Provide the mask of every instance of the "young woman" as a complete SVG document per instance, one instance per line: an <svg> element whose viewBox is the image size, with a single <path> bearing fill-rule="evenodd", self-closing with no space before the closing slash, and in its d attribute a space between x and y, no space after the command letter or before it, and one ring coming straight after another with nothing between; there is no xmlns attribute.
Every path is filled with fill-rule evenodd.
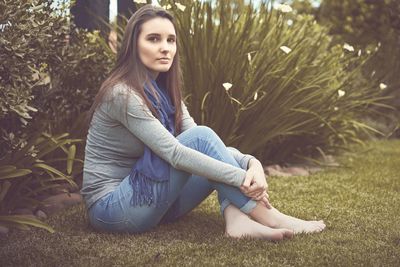
<svg viewBox="0 0 400 267"><path fill-rule="evenodd" d="M91 121L87 138L82 193L86 202L91 226L101 231L140 233L146 231L162 223L175 221L196 207L215 189L218 193L218 198L226 224L226 234L233 237L247 236L276 241L292 237L294 233L303 232L309 233L322 231L326 225L321 221L305 221L282 214L270 205L267 192L267 185L262 165L257 159L249 155L244 155L234 148L226 147L216 133L206 126L199 126L194 122L181 98L180 71L176 32L173 17L164 9L147 5L138 10L128 22L114 69L102 85L91 109Z"/></svg>

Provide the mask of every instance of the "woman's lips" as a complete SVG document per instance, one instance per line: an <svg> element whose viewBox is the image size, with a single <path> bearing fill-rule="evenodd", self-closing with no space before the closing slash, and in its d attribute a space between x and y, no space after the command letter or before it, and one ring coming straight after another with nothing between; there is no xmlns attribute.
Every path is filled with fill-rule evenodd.
<svg viewBox="0 0 400 267"><path fill-rule="evenodd" d="M170 60L169 58L160 58L156 60L160 61L160 63L164 64L168 64Z"/></svg>

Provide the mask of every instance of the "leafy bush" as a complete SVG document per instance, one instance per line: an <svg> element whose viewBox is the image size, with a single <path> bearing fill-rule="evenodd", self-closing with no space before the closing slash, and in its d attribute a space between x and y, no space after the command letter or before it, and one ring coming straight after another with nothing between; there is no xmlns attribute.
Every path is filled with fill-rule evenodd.
<svg viewBox="0 0 400 267"><path fill-rule="evenodd" d="M64 132L72 132L74 136L84 135L84 126L79 123L90 106L93 98L112 64L113 58L111 51L97 33L91 33L73 28L68 17L62 15L62 10L53 9L51 0L16 1L3 0L0 4L1 15L0 40L0 121L1 126L0 139L0 224L25 228L24 224L48 228L36 220L15 215L11 215L16 208L24 207L33 208L39 205L39 199L67 183L76 188L76 180L81 176L83 151L82 140L69 138Z"/></svg>
<svg viewBox="0 0 400 267"><path fill-rule="evenodd" d="M294 155L306 155L318 152L332 153L352 142L361 142L363 133L374 130L362 122L361 118L369 112L369 107L380 103L375 85L369 85L359 78L361 65L366 59L354 57L340 46L331 46L331 40L325 28L319 25L310 16L298 16L294 24L289 24L283 11L272 10L264 3L257 10L250 4L245 4L241 1L218 1L216 3L184 1L180 2L187 7L184 11L171 1L166 1L162 4L169 4L177 19L186 93L190 111L198 123L210 125L229 144L239 147L243 151L271 160L282 160Z"/></svg>
<svg viewBox="0 0 400 267"><path fill-rule="evenodd" d="M396 126L400 128L400 80L398 74L400 70L400 49L399 45L400 27L400 2L396 0L376 1L372 1L354 0L350 1L346 0L339 1L323 0L319 9L318 16L318 20L329 28L330 33L336 41L342 43L346 42L353 45L357 50L361 50L361 53L369 53L373 55L364 66L364 78L373 81L377 80L381 85L381 95L390 97L386 102L398 109L387 113L385 115L374 118L380 124L387 123L389 127L386 130L389 136Z"/></svg>
<svg viewBox="0 0 400 267"><path fill-rule="evenodd" d="M112 64L113 57L111 51L97 33L89 33L83 30L72 30L68 17L59 15L62 10L54 10L51 6L52 0L16 1L5 0L0 3L0 7L2 11L0 43L0 122L2 126L0 156L10 150L19 148L25 144L29 134L44 126L49 131L56 133L70 131L77 118L90 107L93 98ZM33 117L36 123L31 123Z"/></svg>
<svg viewBox="0 0 400 267"><path fill-rule="evenodd" d="M54 231L49 226L35 219L20 215L12 215L13 211L18 208L28 208L33 210L39 206L41 198L48 196L52 189L63 189L62 183L66 183L73 187L78 187L73 178L82 172L82 160L75 158L76 152L76 144L82 141L78 139L68 139L68 134L64 134L57 136L52 136L45 134L33 135L22 149L9 153L0 160L0 225L22 228L26 228L26 225L30 225L44 228L50 231ZM56 168L60 163L65 164L65 171ZM56 155L61 155L58 157L53 157Z"/></svg>

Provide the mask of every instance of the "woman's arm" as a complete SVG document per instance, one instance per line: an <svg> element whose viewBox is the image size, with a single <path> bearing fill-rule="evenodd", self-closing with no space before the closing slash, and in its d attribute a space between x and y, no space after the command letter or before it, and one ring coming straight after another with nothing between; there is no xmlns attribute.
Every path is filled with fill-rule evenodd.
<svg viewBox="0 0 400 267"><path fill-rule="evenodd" d="M140 97L121 84L114 88L113 95L113 100L106 102L107 106L107 110L112 118L121 122L129 131L146 145L156 154L162 158L175 168L185 171L217 181L222 182L238 187L242 186L247 171L212 158L195 150L180 144L178 140L165 129L158 119L153 116ZM128 105L125 105L126 101L128 101Z"/></svg>

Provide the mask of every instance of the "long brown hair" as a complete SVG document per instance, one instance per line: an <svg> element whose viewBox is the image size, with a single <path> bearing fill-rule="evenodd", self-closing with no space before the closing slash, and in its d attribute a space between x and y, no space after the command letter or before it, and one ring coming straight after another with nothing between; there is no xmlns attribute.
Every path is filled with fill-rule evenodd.
<svg viewBox="0 0 400 267"><path fill-rule="evenodd" d="M142 62L139 57L137 45L139 35L141 31L142 24L149 20L157 17L161 17L170 20L176 29L176 25L171 14L161 7L157 7L150 5L145 5L134 13L128 21L117 57L116 63L109 76L102 84L99 91L96 96L93 104L89 111L88 117L90 123L96 109L102 102L105 96L109 94L115 85L122 83L141 96L147 106L154 116L158 117L159 115L154 108L145 93L143 86L149 82L148 71ZM166 88L176 109L175 116L175 129L176 135L180 133L181 129L182 110L181 105L182 96L181 95L181 72L179 60L178 46L170 69L166 72L158 73L157 82L161 82ZM154 89L149 86L155 96L158 97L155 93Z"/></svg>

